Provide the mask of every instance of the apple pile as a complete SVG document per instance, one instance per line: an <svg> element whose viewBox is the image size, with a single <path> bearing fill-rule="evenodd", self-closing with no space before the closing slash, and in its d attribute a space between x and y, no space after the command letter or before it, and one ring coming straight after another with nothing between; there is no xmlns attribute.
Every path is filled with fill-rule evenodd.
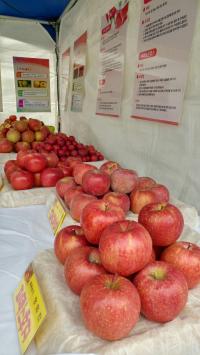
<svg viewBox="0 0 200 355"><path fill-rule="evenodd" d="M149 177L138 177L137 171L121 168L117 162L106 162L98 169L89 164L74 162L72 176L58 181L56 185L57 193L68 207L73 218L80 222L80 226L74 225L66 227L60 230L55 238L54 247L55 255L64 268L64 274L67 286L75 293L80 296L80 309L85 326L93 333L102 339L111 340L118 340L127 336L138 321L141 314L149 320L161 323L170 321L177 317L186 305L188 296L188 289L195 287L200 281L200 247L192 243L178 241L184 226L183 216L177 207L169 203L169 192L167 188ZM129 210L138 214L138 222L132 221L126 217Z"/></svg>
<svg viewBox="0 0 200 355"><path fill-rule="evenodd" d="M96 161L104 159L102 153L98 152L93 145L85 145L77 141L74 136L68 136L63 133L51 133L52 126L47 126L41 121L37 119L28 119L22 115L18 121L15 115L9 117L0 127L0 153L9 153L13 151L18 152L22 150L28 150L33 149L40 153L44 153L55 152L60 161L65 161L69 157L79 157L80 161Z"/></svg>

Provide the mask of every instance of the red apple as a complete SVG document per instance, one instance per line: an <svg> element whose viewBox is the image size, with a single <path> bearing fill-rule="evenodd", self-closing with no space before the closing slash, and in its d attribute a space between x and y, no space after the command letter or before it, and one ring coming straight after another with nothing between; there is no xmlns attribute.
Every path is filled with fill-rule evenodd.
<svg viewBox="0 0 200 355"><path fill-rule="evenodd" d="M42 186L41 181L41 172L37 172L39 173L35 173L33 174L34 178L34 187L41 187Z"/></svg>
<svg viewBox="0 0 200 355"><path fill-rule="evenodd" d="M108 202L121 207L124 210L125 214L129 211L130 207L130 200L128 196L126 194L118 192L108 192L107 194L103 196L103 200L106 202Z"/></svg>
<svg viewBox="0 0 200 355"><path fill-rule="evenodd" d="M67 158L66 161L67 165L73 169L77 163L83 162L82 161L80 157L73 157L71 156Z"/></svg>
<svg viewBox="0 0 200 355"><path fill-rule="evenodd" d="M106 269L111 273L115 273L119 274L123 276L128 276L136 272L141 270L149 261L152 253L152 241L150 236L147 230L143 226L136 222L128 220L116 222L104 229L101 235L99 243L99 247L102 263Z"/></svg>
<svg viewBox="0 0 200 355"><path fill-rule="evenodd" d="M120 169L116 169L111 175L111 187L113 191L123 193L129 193L136 187L138 178L137 172L133 170L118 168Z"/></svg>
<svg viewBox="0 0 200 355"><path fill-rule="evenodd" d="M34 184L34 178L32 173L28 171L24 171L22 170L20 171L15 171L11 174L10 181L11 185L14 190L24 190L33 188Z"/></svg>
<svg viewBox="0 0 200 355"><path fill-rule="evenodd" d="M72 187L68 189L67 190L64 195L64 201L67 207L70 208L70 205L73 198L80 193L83 193L82 187L80 186L74 186L76 187Z"/></svg>
<svg viewBox="0 0 200 355"><path fill-rule="evenodd" d="M106 271L102 265L100 257L99 250L93 247L86 246L84 247L80 247L75 249L70 253L65 262L64 268L64 272L65 278L67 284L73 292L79 295L82 289L87 282L95 277L95 276L106 273Z"/></svg>
<svg viewBox="0 0 200 355"><path fill-rule="evenodd" d="M32 119L32 118L28 120L28 125L30 129L30 130L34 131L38 131L40 130L42 126L42 122L41 121L37 119Z"/></svg>
<svg viewBox="0 0 200 355"><path fill-rule="evenodd" d="M110 177L109 175L97 169L95 170L91 170L85 173L82 180L82 187L85 192L92 195L97 196L101 196L108 192L110 187Z"/></svg>
<svg viewBox="0 0 200 355"><path fill-rule="evenodd" d="M83 288L80 298L81 313L86 327L93 333L99 337L106 340L117 340L126 337L139 319L141 304L138 292L132 283L126 278L119 276L103 274L95 277L88 282Z"/></svg>
<svg viewBox="0 0 200 355"><path fill-rule="evenodd" d="M13 128L10 128L6 135L6 137L11 143L15 143L19 141L21 137L20 132Z"/></svg>
<svg viewBox="0 0 200 355"><path fill-rule="evenodd" d="M94 201L96 201L96 197L94 196L83 193L78 193L73 196L73 197L70 204L70 214L73 219L79 222L80 222L81 215L84 208L90 203Z"/></svg>
<svg viewBox="0 0 200 355"><path fill-rule="evenodd" d="M153 179L149 177L139 177L137 183L137 188L139 189L150 188L154 186L155 184L156 186L156 181Z"/></svg>
<svg viewBox="0 0 200 355"><path fill-rule="evenodd" d="M119 221L124 220L125 214L121 207L108 203L102 200L92 202L87 206L83 209L81 217L81 224L83 228L86 238L90 243L94 244L98 244L102 233L105 228L115 222Z"/></svg>
<svg viewBox="0 0 200 355"><path fill-rule="evenodd" d="M21 121L16 121L14 125L14 128L18 131L22 133L23 132L27 130L28 128L28 121L26 120L19 120Z"/></svg>
<svg viewBox="0 0 200 355"><path fill-rule="evenodd" d="M20 142L22 141L18 142L15 144L15 151L17 152L26 150L30 150L30 148L31 148L29 143L27 142Z"/></svg>
<svg viewBox="0 0 200 355"><path fill-rule="evenodd" d="M28 157L31 156L32 156L33 152L34 153L36 152L33 150L30 150L26 151L20 151L17 153L17 157L16 161L18 166L21 168L25 168L25 165Z"/></svg>
<svg viewBox="0 0 200 355"><path fill-rule="evenodd" d="M182 242L177 242L171 245L167 248L164 251L161 255L161 260L167 262L171 264L178 269L183 273L186 279L189 289L194 288L200 281L200 247L193 243L181 241Z"/></svg>
<svg viewBox="0 0 200 355"><path fill-rule="evenodd" d="M28 155L26 160L25 163L25 168L29 171L33 173L37 173L43 171L47 165L47 161L45 157L42 154L38 153L33 153Z"/></svg>
<svg viewBox="0 0 200 355"><path fill-rule="evenodd" d="M58 168L46 168L46 169L42 171L41 176L41 182L43 187L52 187L56 185L57 181L63 178L63 174L61 170Z"/></svg>
<svg viewBox="0 0 200 355"><path fill-rule="evenodd" d="M76 184L73 177L63 177L63 178L59 180L56 184L56 190L59 196L63 199L64 197L65 192L70 188L72 187L76 187Z"/></svg>
<svg viewBox="0 0 200 355"><path fill-rule="evenodd" d="M48 152L43 152L42 155L44 155L47 161L47 166L50 167L58 167L56 166L60 167L58 165L59 159L57 155L53 152L47 153Z"/></svg>
<svg viewBox="0 0 200 355"><path fill-rule="evenodd" d="M5 138L4 138L0 140L0 153L9 153L13 151L13 144Z"/></svg>
<svg viewBox="0 0 200 355"><path fill-rule="evenodd" d="M30 143L32 143L34 140L35 139L34 132L30 130L27 130L23 132L21 136L22 140L22 141Z"/></svg>
<svg viewBox="0 0 200 355"><path fill-rule="evenodd" d="M59 161L57 166L61 169L65 177L66 176L72 176L72 173L73 169L64 162Z"/></svg>
<svg viewBox="0 0 200 355"><path fill-rule="evenodd" d="M61 263L64 264L66 259L69 255L71 251L79 247L85 246L89 245L84 235L83 231L81 227L76 225L72 225L70 226L64 227L64 228L60 230L55 239L54 244L54 251L56 256Z"/></svg>
<svg viewBox="0 0 200 355"><path fill-rule="evenodd" d="M100 170L108 174L109 175L110 175L116 170L120 168L120 165L116 162L112 161L108 161L106 162L100 166Z"/></svg>
<svg viewBox="0 0 200 355"><path fill-rule="evenodd" d="M134 283L139 293L141 301L141 311L144 316L148 319L152 321L164 323L172 320L177 317L184 307L187 301L188 295L188 289L186 280L182 272L181 272L173 266L165 262L161 261L157 261L147 265L144 269L137 274L134 280Z"/></svg>
<svg viewBox="0 0 200 355"><path fill-rule="evenodd" d="M136 189L132 191L130 196L131 206L130 208L133 213L139 214L142 208L148 204L153 203L157 203L168 202L169 200L169 192L167 188L163 185L159 184L157 184L150 187L149 187L141 189L136 188Z"/></svg>
<svg viewBox="0 0 200 355"><path fill-rule="evenodd" d="M184 223L183 217L179 209L173 205L168 203L153 203L147 205L143 207L139 214L138 221L140 223L147 229L151 236L154 245L163 246L167 246L175 242L179 238L181 234L183 229Z"/></svg>
<svg viewBox="0 0 200 355"><path fill-rule="evenodd" d="M84 163L77 163L74 168L73 171L73 175L76 183L80 185L82 185L82 179L84 174L88 171L96 169L98 168L96 168L92 165Z"/></svg>

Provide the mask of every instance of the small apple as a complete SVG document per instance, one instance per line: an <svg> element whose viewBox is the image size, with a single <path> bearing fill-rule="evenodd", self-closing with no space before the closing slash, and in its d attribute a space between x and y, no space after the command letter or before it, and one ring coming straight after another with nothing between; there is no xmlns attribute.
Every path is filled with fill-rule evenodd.
<svg viewBox="0 0 200 355"><path fill-rule="evenodd" d="M9 153L13 151L13 144L5 138L2 138L0 141L0 153Z"/></svg>
<svg viewBox="0 0 200 355"><path fill-rule="evenodd" d="M114 171L111 175L111 189L116 192L125 193L130 193L135 188L137 184L138 176L137 172L133 170L119 168L119 169L114 170Z"/></svg>
<svg viewBox="0 0 200 355"><path fill-rule="evenodd" d="M110 176L107 174L97 169L94 170L94 169L87 172L83 175L82 182L82 187L85 192L92 195L97 196L101 196L108 192L110 187Z"/></svg>
<svg viewBox="0 0 200 355"><path fill-rule="evenodd" d="M50 153L44 152L41 154L44 155L47 161L47 166L50 167L57 167L59 160L58 156L53 152L48 152Z"/></svg>
<svg viewBox="0 0 200 355"><path fill-rule="evenodd" d="M129 196L123 193L117 192L109 192L103 196L103 200L106 202L108 202L121 207L124 210L125 214L129 211L130 207L130 201Z"/></svg>
<svg viewBox="0 0 200 355"><path fill-rule="evenodd" d="M85 284L96 276L100 274L105 274L106 271L102 265L100 257L99 250L93 247L86 246L84 247L80 247L73 250L68 256L65 262L64 269L64 273L65 279L67 284L74 293L80 295L82 289Z"/></svg>
<svg viewBox="0 0 200 355"><path fill-rule="evenodd" d="M141 304L138 292L132 283L127 279L121 276L104 274L96 276L92 279L83 287L80 298L80 305L82 317L86 327L97 336L106 340L118 340L127 337L128 335L139 319ZM117 350L113 352L117 354Z"/></svg>
<svg viewBox="0 0 200 355"><path fill-rule="evenodd" d="M63 174L62 171L58 168L47 168L43 170L41 174L41 182L43 187L52 187L56 185L57 181L63 178Z"/></svg>
<svg viewBox="0 0 200 355"><path fill-rule="evenodd" d="M11 143L15 143L19 141L21 137L20 132L13 128L10 128L6 135L6 137Z"/></svg>
<svg viewBox="0 0 200 355"><path fill-rule="evenodd" d="M22 141L26 142L31 143L34 141L35 137L34 132L30 130L27 130L23 132L21 136L22 140Z"/></svg>
<svg viewBox="0 0 200 355"><path fill-rule="evenodd" d="M73 171L73 175L76 183L80 185L82 185L82 179L84 174L88 171L96 169L98 169L93 166L94 165L83 163L77 163L74 168Z"/></svg>
<svg viewBox="0 0 200 355"><path fill-rule="evenodd" d="M183 273L186 279L189 289L194 288L200 281L200 247L193 243L181 241L173 244L166 248L161 255L161 260L167 262L171 264L178 269Z"/></svg>
<svg viewBox="0 0 200 355"><path fill-rule="evenodd" d="M157 184L150 187L148 187L140 189L136 187L131 193L130 196L131 206L130 208L133 213L138 214L145 205L152 203L159 203L168 202L169 200L169 192L167 188L163 185L159 184Z"/></svg>
<svg viewBox="0 0 200 355"><path fill-rule="evenodd" d="M76 248L83 246L87 246L89 244L88 243L84 235L83 231L81 227L76 225L70 225L72 226L68 226L61 229L56 236L54 243L54 251L56 256L60 262L64 265L66 258L69 256L70 252Z"/></svg>
<svg viewBox="0 0 200 355"><path fill-rule="evenodd" d="M116 170L120 168L120 165L116 162L112 161L108 161L106 162L100 166L100 170L108 174L109 175L110 175Z"/></svg>
<svg viewBox="0 0 200 355"><path fill-rule="evenodd" d="M94 244L98 244L101 236L101 234L106 227L115 222L120 221L125 219L125 214L122 208L118 206L106 202L102 200L98 200L90 203L83 209L81 216L81 225L84 231L86 238L90 243Z"/></svg>
<svg viewBox="0 0 200 355"><path fill-rule="evenodd" d="M74 186L76 187L72 187L68 189L67 190L64 194L64 201L67 207L70 208L71 202L73 198L74 197L80 193L83 193L82 187L80 186Z"/></svg>
<svg viewBox="0 0 200 355"><path fill-rule="evenodd" d="M139 293L141 301L141 311L144 316L148 319L152 321L163 323L170 321L177 317L184 307L187 301L188 295L188 288L186 280L182 272L177 269L173 266L165 262L161 261L157 261L147 265L144 269L137 274L134 280L134 284L136 287Z"/></svg>
<svg viewBox="0 0 200 355"><path fill-rule="evenodd" d="M138 221L140 223L147 229L151 236L154 245L161 246L167 246L175 242L180 236L182 232L184 224L183 216L179 209L175 206L171 204L167 203L153 203L147 205L143 207L139 214Z"/></svg>
<svg viewBox="0 0 200 355"><path fill-rule="evenodd" d="M18 152L22 150L22 151L26 150L30 150L30 148L31 148L29 143L27 142L20 142L22 141L18 142L15 144L15 151Z"/></svg>
<svg viewBox="0 0 200 355"><path fill-rule="evenodd" d="M76 193L78 194L74 194L70 204L70 214L73 219L79 222L80 222L81 215L84 208L90 203L94 201L96 201L96 197L94 196L83 193Z"/></svg>
<svg viewBox="0 0 200 355"><path fill-rule="evenodd" d="M141 270L149 261L152 253L152 241L150 236L147 230L140 224L134 221L126 220L123 221L115 222L104 229L101 235L99 243L99 247L102 263L104 265L105 269L114 274L116 273L124 276L128 276L136 272Z"/></svg>
<svg viewBox="0 0 200 355"><path fill-rule="evenodd" d="M56 185L56 191L61 198L63 199L64 197L64 195L68 189L72 187L76 187L77 186L75 182L73 177L71 177L67 176L69 177L64 177L57 182Z"/></svg>
<svg viewBox="0 0 200 355"><path fill-rule="evenodd" d="M28 121L28 125L30 129L30 130L34 131L38 131L40 130L42 126L42 122L40 120L36 119L34 119L30 118Z"/></svg>
<svg viewBox="0 0 200 355"><path fill-rule="evenodd" d="M28 128L28 121L26 120L18 120L20 121L15 121L14 126L14 128L18 131L22 133L23 132L27 130Z"/></svg>

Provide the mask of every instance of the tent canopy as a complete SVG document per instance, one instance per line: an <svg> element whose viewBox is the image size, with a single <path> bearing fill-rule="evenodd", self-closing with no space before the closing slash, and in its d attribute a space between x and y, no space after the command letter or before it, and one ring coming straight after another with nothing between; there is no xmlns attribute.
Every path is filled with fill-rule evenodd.
<svg viewBox="0 0 200 355"><path fill-rule="evenodd" d="M56 21L60 16L70 1L70 0L41 0L28 1L26 0L0 0L0 15L11 16L25 18L36 19L50 21Z"/></svg>

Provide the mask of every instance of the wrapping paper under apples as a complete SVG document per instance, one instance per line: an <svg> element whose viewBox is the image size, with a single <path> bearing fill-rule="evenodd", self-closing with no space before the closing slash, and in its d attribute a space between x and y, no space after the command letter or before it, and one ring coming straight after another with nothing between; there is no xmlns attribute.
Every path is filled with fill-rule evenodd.
<svg viewBox="0 0 200 355"><path fill-rule="evenodd" d="M75 164L73 171L73 176L57 182L56 189L59 196L68 207L72 219L67 218L68 222L75 220L76 224L64 227L57 234L54 244L55 258L50 251L43 254L34 262L43 286L49 308L49 315L37 338L38 350L43 354L53 351L93 352L97 354L114 354L135 353L164 354L168 353L170 337L175 336L177 344L176 354L198 354L200 345L199 335L192 331L200 325L200 319L196 316L200 310L200 298L196 299L200 292L200 258L199 235L186 226L181 211L169 201L169 192L167 188L150 178L144 177L139 178L135 171L121 168L116 162L106 162L98 169L83 163ZM59 295L54 295L52 284L59 289ZM45 267L51 277L47 279L43 276ZM192 340L192 344L184 341L187 333ZM56 339L48 346L46 339ZM155 340L155 329L159 344ZM139 223L134 221L137 215ZM181 337L180 344L177 337ZM144 333L148 341L144 339Z"/></svg>

